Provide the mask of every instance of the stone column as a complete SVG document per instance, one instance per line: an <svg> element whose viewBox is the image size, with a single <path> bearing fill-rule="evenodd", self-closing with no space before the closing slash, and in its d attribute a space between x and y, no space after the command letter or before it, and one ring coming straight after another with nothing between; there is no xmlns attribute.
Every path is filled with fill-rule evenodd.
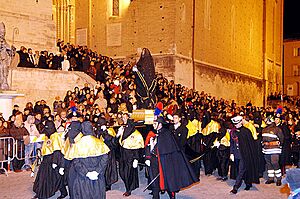
<svg viewBox="0 0 300 199"><path fill-rule="evenodd" d="M12 101L14 98L24 96L23 94L17 94L16 92L12 91L2 91L4 92L0 92L0 112L2 113L5 120L8 120L9 118L12 114L13 106Z"/></svg>

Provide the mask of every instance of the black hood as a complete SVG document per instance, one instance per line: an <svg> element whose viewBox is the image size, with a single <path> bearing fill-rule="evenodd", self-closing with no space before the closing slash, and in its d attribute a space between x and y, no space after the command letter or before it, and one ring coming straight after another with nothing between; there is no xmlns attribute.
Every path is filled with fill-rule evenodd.
<svg viewBox="0 0 300 199"><path fill-rule="evenodd" d="M68 136L69 138L71 143L75 143L74 139L75 139L78 134L82 132L82 130L81 123L78 121L73 121L68 128Z"/></svg>
<svg viewBox="0 0 300 199"><path fill-rule="evenodd" d="M47 120L45 123L44 130L43 128L43 133L49 138L52 134L56 132L56 130L54 122L50 120Z"/></svg>
<svg viewBox="0 0 300 199"><path fill-rule="evenodd" d="M95 136L93 135L95 135L93 129L92 123L89 121L84 121L81 126L82 126L82 132L84 136L91 135Z"/></svg>

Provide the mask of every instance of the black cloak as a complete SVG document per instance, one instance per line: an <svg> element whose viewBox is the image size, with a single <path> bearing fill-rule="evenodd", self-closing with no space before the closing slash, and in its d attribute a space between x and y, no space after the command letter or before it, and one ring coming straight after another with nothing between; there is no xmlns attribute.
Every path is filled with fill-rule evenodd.
<svg viewBox="0 0 300 199"><path fill-rule="evenodd" d="M258 162L259 162L257 146L250 130L243 126L236 133L238 140L241 157L244 161L244 163L246 167L246 173L244 177L246 182L250 184L250 183L254 183L259 184L259 167ZM231 179L232 178L236 177L231 175ZM233 165L232 163L231 166Z"/></svg>
<svg viewBox="0 0 300 199"><path fill-rule="evenodd" d="M189 186L194 183L199 181L196 176L194 172L183 151L181 151L177 144L175 139L171 132L167 128L163 128L159 130L157 140L158 159L160 167L161 167L160 172L160 189L165 190L172 192L177 192L181 189Z"/></svg>
<svg viewBox="0 0 300 199"><path fill-rule="evenodd" d="M127 149L120 146L120 153L119 168L119 172L120 176L124 183L125 184L126 192L130 192L134 190L139 187L138 169L137 168L133 168L133 161L135 160L139 160L139 149ZM121 142L127 138L135 131L135 127L134 123L130 120L129 119L124 131Z"/></svg>
<svg viewBox="0 0 300 199"><path fill-rule="evenodd" d="M155 73L155 68L154 64L153 59L150 52L147 48L144 48L141 54L141 56L138 62L137 63L137 67L138 71L133 73L135 76L136 92L138 96L138 103L137 101L138 108L149 108L154 106L154 96L156 84Z"/></svg>
<svg viewBox="0 0 300 199"><path fill-rule="evenodd" d="M96 133L98 138L102 137L103 138L106 145L110 148L110 152L108 154L108 162L107 167L105 173L105 182L107 189L109 189L111 185L117 182L118 180L118 174L115 151L118 145L117 140L117 139L109 134L107 129L103 131L101 128L101 126L105 125L106 127L106 120L103 118L101 118L97 121L96 126L97 130Z"/></svg>
<svg viewBox="0 0 300 199"><path fill-rule="evenodd" d="M42 156L44 157L43 158L43 159L38 171L35 181L34 180L33 190L38 198L48 198L52 197L59 188L61 181L61 180L52 167L53 161L53 153ZM45 126L43 133L49 138L56 130L53 121L46 121Z"/></svg>
<svg viewBox="0 0 300 199"><path fill-rule="evenodd" d="M85 198L94 199L106 199L105 186L105 172L108 160L108 154L103 154L103 155L92 157L93 156L82 158L76 158L72 160L71 165L69 171L69 187L70 199L87 199ZM93 127L91 122L87 121L82 123L82 132L83 136L94 136ZM86 176L87 172L95 171L99 174L97 180L91 180Z"/></svg>

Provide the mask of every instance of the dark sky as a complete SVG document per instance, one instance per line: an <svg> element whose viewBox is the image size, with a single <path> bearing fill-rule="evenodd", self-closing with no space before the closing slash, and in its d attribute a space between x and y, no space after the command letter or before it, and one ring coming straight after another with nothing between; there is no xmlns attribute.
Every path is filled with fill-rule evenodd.
<svg viewBox="0 0 300 199"><path fill-rule="evenodd" d="M297 38L300 39L300 0L284 0L284 39L293 39Z"/></svg>

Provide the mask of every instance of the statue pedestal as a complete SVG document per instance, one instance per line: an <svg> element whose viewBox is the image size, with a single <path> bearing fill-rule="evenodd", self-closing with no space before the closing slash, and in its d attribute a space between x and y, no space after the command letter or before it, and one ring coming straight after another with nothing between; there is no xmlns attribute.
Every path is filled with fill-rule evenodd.
<svg viewBox="0 0 300 199"><path fill-rule="evenodd" d="M17 91L11 91L7 90L9 91L0 91L0 112L2 113L5 120L9 120L8 119L12 114L13 107L12 100L17 97L21 97L25 95L23 94L19 94L15 92Z"/></svg>

